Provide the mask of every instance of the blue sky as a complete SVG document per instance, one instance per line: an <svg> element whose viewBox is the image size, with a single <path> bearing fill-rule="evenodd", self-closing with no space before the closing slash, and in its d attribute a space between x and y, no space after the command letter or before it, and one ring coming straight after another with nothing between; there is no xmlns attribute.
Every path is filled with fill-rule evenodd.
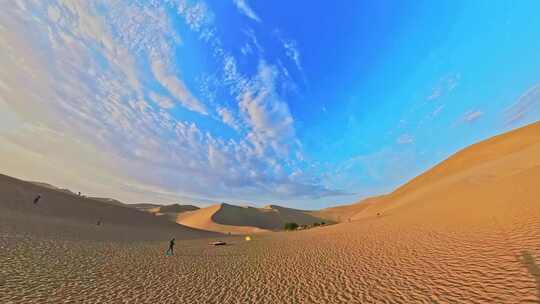
<svg viewBox="0 0 540 304"><path fill-rule="evenodd" d="M218 202L259 205L273 203L312 209L352 202L367 196L388 192L469 144L540 119L540 20L535 14L540 7L538 1L346 1L338 2L237 0L225 1L19 1L0 11L0 172L22 178L44 181L86 193L117 198L129 202L178 202L207 204Z"/></svg>

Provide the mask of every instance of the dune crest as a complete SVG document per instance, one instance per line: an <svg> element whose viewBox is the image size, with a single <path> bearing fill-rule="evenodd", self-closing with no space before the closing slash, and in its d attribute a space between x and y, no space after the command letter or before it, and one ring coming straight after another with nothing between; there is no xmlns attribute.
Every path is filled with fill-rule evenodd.
<svg viewBox="0 0 540 304"><path fill-rule="evenodd" d="M439 202L439 206L444 204L438 195L445 197L444 191L449 191L448 194L456 195L470 191L476 195L488 195L488 193L480 194L482 187L515 175L516 176L527 171L534 171L540 164L540 122L538 122L485 140L464 148L420 175L412 179L392 192L388 194L367 198L356 203L327 208L312 212L313 215L339 222L346 222L393 214L402 207L407 208L420 204L428 199ZM503 193L513 187L513 182L509 180L501 189L493 189L492 194L499 192ZM469 201L471 199L464 197L458 204ZM474 184L478 187L470 187ZM501 200L495 197L495 201ZM456 202L450 205L456 206Z"/></svg>
<svg viewBox="0 0 540 304"><path fill-rule="evenodd" d="M533 198L519 189L530 189L526 186L534 184L534 180L540 180L540 176L533 178L537 173L540 167L540 123L536 123L488 139L463 149L437 165L403 185L390 194L367 200L357 204L365 207L351 217L356 220L383 215L407 213L406 209L428 209L437 214L455 216L459 218L470 217L483 218L482 213L490 216L501 215L505 212L504 208L510 208L513 201L520 200L532 203ZM459 210L464 213L456 214L455 210Z"/></svg>
<svg viewBox="0 0 540 304"><path fill-rule="evenodd" d="M27 182L0 174L0 231L5 234L28 234L46 237L100 240L155 240L166 239L174 236L180 239L203 237L209 237L215 234L186 227L169 221L165 218L157 217L151 214L139 211L113 199L84 197L56 187L33 182ZM38 194L42 198L36 203L32 203Z"/></svg>
<svg viewBox="0 0 540 304"><path fill-rule="evenodd" d="M285 223L290 222L294 222L300 225L306 225L324 221L324 219L313 216L307 211L282 207L274 205L269 205L262 208L248 207L250 206L242 207L223 203L196 210L178 214L177 223L194 228L218 232L236 234L256 233L273 231L282 229Z"/></svg>

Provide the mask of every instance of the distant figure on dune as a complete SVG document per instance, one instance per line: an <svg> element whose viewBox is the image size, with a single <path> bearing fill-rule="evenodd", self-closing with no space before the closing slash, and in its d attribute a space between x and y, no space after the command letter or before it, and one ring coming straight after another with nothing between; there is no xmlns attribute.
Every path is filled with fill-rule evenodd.
<svg viewBox="0 0 540 304"><path fill-rule="evenodd" d="M81 192L78 192L78 196L81 196Z"/></svg>
<svg viewBox="0 0 540 304"><path fill-rule="evenodd" d="M166 255L174 255L175 238L172 238L169 243L169 247L167 251L166 250Z"/></svg>
<svg viewBox="0 0 540 304"><path fill-rule="evenodd" d="M99 220L98 218L97 225L98 226L100 226L102 222L102 221L101 217Z"/></svg>
<svg viewBox="0 0 540 304"><path fill-rule="evenodd" d="M33 203L36 204L38 203L41 198L41 195L36 195L38 196L34 199Z"/></svg>

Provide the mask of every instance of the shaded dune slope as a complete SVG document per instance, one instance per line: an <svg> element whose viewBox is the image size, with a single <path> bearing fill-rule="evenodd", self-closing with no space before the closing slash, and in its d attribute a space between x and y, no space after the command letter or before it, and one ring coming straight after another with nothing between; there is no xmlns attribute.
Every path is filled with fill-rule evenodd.
<svg viewBox="0 0 540 304"><path fill-rule="evenodd" d="M198 210L200 208L192 205L187 205L173 204L171 205L163 206L159 208L159 212L164 213L182 213L182 212Z"/></svg>
<svg viewBox="0 0 540 304"><path fill-rule="evenodd" d="M161 205L144 203L142 204L133 204L128 206L135 208L140 211L146 212L152 214L156 216L162 217L174 223L177 223L177 218L180 213L192 211L200 209L199 207L191 205L182 205L178 204L164 205L166 206Z"/></svg>
<svg viewBox="0 0 540 304"><path fill-rule="evenodd" d="M177 222L186 226L212 231L235 234L241 234L262 232L282 229L286 222L295 222L301 225L324 221L323 219L311 215L306 211L271 205L262 208L246 207L242 207L226 204L219 204L197 210L179 214L177 218Z"/></svg>
<svg viewBox="0 0 540 304"><path fill-rule="evenodd" d="M4 175L0 175L0 226L2 234L31 234L46 237L53 237L102 240L145 240L164 239L174 236L180 239L212 236L213 234L179 225L162 218L124 206L101 199L86 198L81 196L9 177ZM34 205L33 200L39 194L43 197ZM101 225L96 225L99 220Z"/></svg>

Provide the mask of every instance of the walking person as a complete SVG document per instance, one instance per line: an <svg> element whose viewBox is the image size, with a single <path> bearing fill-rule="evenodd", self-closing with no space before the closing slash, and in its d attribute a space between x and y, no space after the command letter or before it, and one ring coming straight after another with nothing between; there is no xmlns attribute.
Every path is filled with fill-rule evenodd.
<svg viewBox="0 0 540 304"><path fill-rule="evenodd" d="M166 250L166 254L167 256L171 255L175 255L174 254L175 238L172 238L169 243L169 247L167 251Z"/></svg>
<svg viewBox="0 0 540 304"><path fill-rule="evenodd" d="M33 203L36 204L38 203L41 198L41 195L36 195L38 196L34 199Z"/></svg>

